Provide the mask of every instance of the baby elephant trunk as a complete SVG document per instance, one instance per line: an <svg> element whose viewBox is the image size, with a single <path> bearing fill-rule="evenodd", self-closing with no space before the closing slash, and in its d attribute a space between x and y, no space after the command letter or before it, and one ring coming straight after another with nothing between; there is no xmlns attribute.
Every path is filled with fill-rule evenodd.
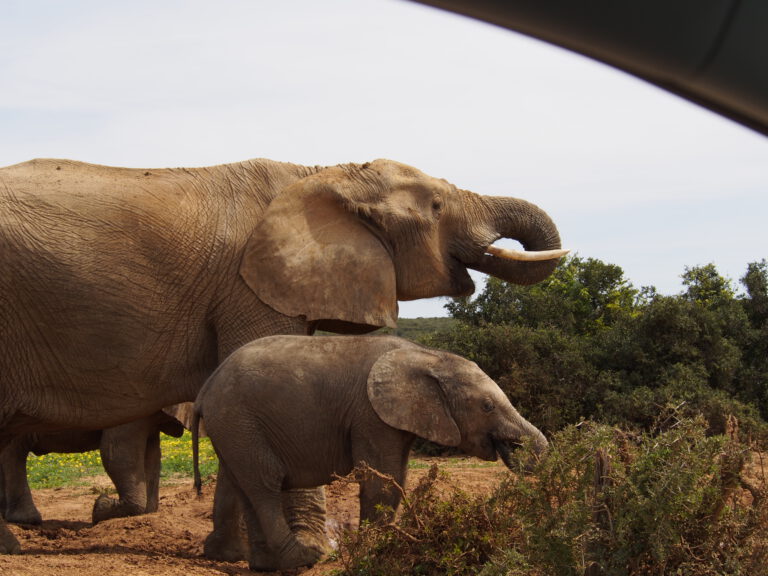
<svg viewBox="0 0 768 576"><path fill-rule="evenodd" d="M540 457L546 450L548 446L548 442L542 432L528 422L523 420L522 430L510 436L504 437L493 437L493 444L496 451L504 463L509 469L514 471L519 469L519 460L513 459L513 452L523 446L527 449L528 453L527 457L523 459L523 468L525 472L530 472L538 462Z"/></svg>

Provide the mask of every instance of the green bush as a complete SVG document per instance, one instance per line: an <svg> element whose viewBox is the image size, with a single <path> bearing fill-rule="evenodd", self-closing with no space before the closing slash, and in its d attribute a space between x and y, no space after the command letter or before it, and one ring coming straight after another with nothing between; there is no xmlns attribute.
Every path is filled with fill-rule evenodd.
<svg viewBox="0 0 768 576"><path fill-rule="evenodd" d="M507 532L498 530L500 520L485 514L486 503L483 497L464 492L451 484L449 476L435 465L403 502L399 525L363 524L359 530L348 532L343 536L338 556L344 567L342 574L374 576L390 576L396 574L436 575L473 573L473 569L489 561L494 553L503 546L508 537Z"/></svg>
<svg viewBox="0 0 768 576"><path fill-rule="evenodd" d="M659 433L634 435L612 427L587 422L566 428L553 436L550 449L529 476L510 475L489 498L467 495L434 468L405 501L398 526L365 525L344 537L339 553L343 575L425 574L540 575L667 575L764 574L768 559L768 509L765 484L757 485L745 472L751 454L747 445L740 443L732 420L727 435L707 436L704 419L678 419L671 412L672 422L659 423Z"/></svg>
<svg viewBox="0 0 768 576"><path fill-rule="evenodd" d="M758 509L745 504L741 493L734 495L748 452L745 447L723 436L707 436L703 420L676 420L665 432L633 438L617 429L589 424L565 430L557 438L550 456L542 461L535 478L513 479L508 487L509 497L519 501L517 510L526 531L531 534L527 557L549 574L685 574L698 575L731 573L735 567L748 573L758 559L768 560L764 541L757 549L749 540L758 534L755 519L765 520L764 504Z"/></svg>

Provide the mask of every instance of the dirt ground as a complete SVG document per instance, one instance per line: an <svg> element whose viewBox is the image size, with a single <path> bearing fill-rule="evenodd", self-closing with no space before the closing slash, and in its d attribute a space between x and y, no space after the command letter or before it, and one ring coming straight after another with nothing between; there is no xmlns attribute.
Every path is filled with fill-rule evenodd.
<svg viewBox="0 0 768 576"><path fill-rule="evenodd" d="M11 526L12 531L21 542L24 554L17 556L0 556L0 576L120 576L127 573L133 576L199 576L251 574L245 562L233 563L211 561L202 557L202 542L212 527L211 515L214 487L212 482L205 485L202 497L196 495L190 479L162 485L159 512L143 516L107 521L94 526L90 523L91 508L97 491L109 485L109 480L105 476L94 478L91 486L40 490L34 491L34 499L44 518L42 526ZM494 488L506 472L502 464L489 466L474 459L420 460L424 463L438 462L456 484L468 492L487 492ZM337 483L328 488L328 527L332 538L342 527L357 526L357 485ZM338 566L327 560L312 568L290 573L305 576L327 575ZM413 487L429 467L411 469L408 484Z"/></svg>

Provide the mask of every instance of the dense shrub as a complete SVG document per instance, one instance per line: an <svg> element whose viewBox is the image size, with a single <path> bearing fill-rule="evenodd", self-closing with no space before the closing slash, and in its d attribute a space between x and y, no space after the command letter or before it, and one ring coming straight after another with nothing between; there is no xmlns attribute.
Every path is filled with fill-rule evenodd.
<svg viewBox="0 0 768 576"><path fill-rule="evenodd" d="M712 265L688 268L683 275L684 292L676 296L661 296L652 287L636 291L624 278L621 268L594 259L566 258L549 279L533 287L513 286L491 279L475 300L459 300L446 306L457 321L449 330L422 337L422 342L457 353L474 361L500 385L523 415L547 433L586 418L646 430L666 406L680 406L689 415L704 414L712 433L722 432L726 416L736 414L755 439L768 439L768 278L768 263L751 263L742 282L748 291L740 296Z"/></svg>
<svg viewBox="0 0 768 576"><path fill-rule="evenodd" d="M768 510L765 481L757 482L746 473L751 451L740 440L733 420L726 435L711 436L702 419L680 419L671 411L652 434L631 435L619 429L587 422L563 429L553 437L551 447L530 476L510 475L489 499L465 494L434 468L405 501L398 526L365 525L344 538L339 553L344 575L424 574L541 575L667 575L764 574L768 559Z"/></svg>
<svg viewBox="0 0 768 576"><path fill-rule="evenodd" d="M515 528L511 523L503 522L504 529L500 530L500 518L488 516L487 502L483 497L467 493L455 487L448 476L433 465L429 472L403 502L398 525L363 524L358 531L348 533L343 537L339 551L339 557L345 569L341 574L375 576L388 576L399 574L441 575L446 574L470 574L489 561L494 553L505 545L511 529Z"/></svg>

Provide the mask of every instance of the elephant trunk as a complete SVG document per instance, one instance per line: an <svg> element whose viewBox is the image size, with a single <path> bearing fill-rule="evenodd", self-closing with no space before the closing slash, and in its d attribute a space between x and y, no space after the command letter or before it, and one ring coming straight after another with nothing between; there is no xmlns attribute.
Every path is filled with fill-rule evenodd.
<svg viewBox="0 0 768 576"><path fill-rule="evenodd" d="M561 249L559 233L554 223L547 213L532 203L517 198L489 197L482 197L481 205L485 216L485 221L496 236L491 241L501 238L510 238L519 241L527 252L541 252ZM504 251L491 246L485 246L485 253L473 261L465 264L470 268L516 284L529 285L542 281L552 273L558 262L562 252L551 253L544 256L549 259L537 261L516 260L505 257Z"/></svg>
<svg viewBox="0 0 768 576"><path fill-rule="evenodd" d="M524 420L522 433L517 433L511 438L501 438L495 437L492 442L497 453L509 470L515 470L518 466L513 459L512 455L515 450L520 447L523 440L528 439L527 447L531 450L522 467L527 471L532 470L539 458L548 449L548 442L543 434L535 426Z"/></svg>

